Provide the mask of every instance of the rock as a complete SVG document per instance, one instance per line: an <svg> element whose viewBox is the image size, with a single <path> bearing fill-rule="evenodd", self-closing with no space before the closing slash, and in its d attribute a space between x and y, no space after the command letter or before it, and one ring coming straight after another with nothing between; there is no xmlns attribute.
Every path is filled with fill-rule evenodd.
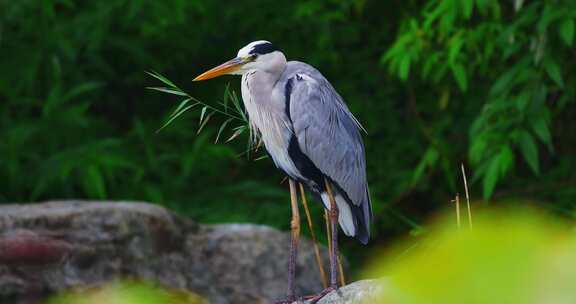
<svg viewBox="0 0 576 304"><path fill-rule="evenodd" d="M337 291L333 291L321 299L317 304L348 304L371 303L382 303L377 299L381 299L382 292L384 291L386 284L384 280L380 279L378 280L363 280L352 283L340 288Z"/></svg>
<svg viewBox="0 0 576 304"><path fill-rule="evenodd" d="M124 278L152 281L171 289L189 290L204 296L212 303L268 303L285 295L286 286L289 234L266 226L243 224L213 225L201 225L176 215L157 205L133 202L99 202L68 201L21 205L0 205L0 302L21 303L33 302L73 287L97 286L115 279ZM310 294L322 289L311 242L303 238L297 263L297 293ZM326 250L322 247L324 263L329 264Z"/></svg>

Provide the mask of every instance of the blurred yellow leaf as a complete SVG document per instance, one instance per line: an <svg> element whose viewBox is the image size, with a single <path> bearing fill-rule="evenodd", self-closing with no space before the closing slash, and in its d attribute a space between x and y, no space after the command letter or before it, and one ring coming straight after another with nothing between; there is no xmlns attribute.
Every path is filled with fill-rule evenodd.
<svg viewBox="0 0 576 304"><path fill-rule="evenodd" d="M371 276L385 276L389 278L390 285L381 299L381 303L394 304L507 304L551 304L576 303L576 239L567 227L550 218L534 213L517 210L512 212L490 212L479 215L473 230L466 229L456 230L452 217L447 217L436 224L424 245L418 247L398 258L401 248L406 248L405 244L399 246L383 260L368 269L378 269Z"/></svg>
<svg viewBox="0 0 576 304"><path fill-rule="evenodd" d="M197 295L191 292L179 290L172 290L164 289L150 283L131 281L116 281L103 286L87 289L80 289L64 293L49 300L46 304L98 304L102 303L111 304L156 304L160 303L165 304L206 304L208 302Z"/></svg>

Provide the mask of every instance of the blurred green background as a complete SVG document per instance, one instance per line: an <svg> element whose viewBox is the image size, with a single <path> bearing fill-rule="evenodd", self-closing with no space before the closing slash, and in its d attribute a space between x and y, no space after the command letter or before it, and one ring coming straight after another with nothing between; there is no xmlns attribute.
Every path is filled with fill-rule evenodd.
<svg viewBox="0 0 576 304"><path fill-rule="evenodd" d="M456 193L464 194L460 164L467 168L471 195L476 206L517 202L538 206L570 218L576 217L576 36L576 2L571 0L529 1L456 0L352 1L278 1L123 0L96 1L48 0L0 1L0 202L25 202L70 198L153 201L201 222L255 222L289 229L288 186L269 160L245 155L247 136L228 144L212 143L224 118L215 116L197 136L199 111L188 111L160 133L155 133L181 100L144 88L160 84L144 71L158 71L195 97L211 104L222 100L226 84L239 93L239 78L230 77L196 84L190 80L201 72L232 57L248 42L261 39L271 40L289 59L305 61L317 67L334 85L366 128L368 175L375 211L374 244L387 244L390 239L409 232L416 237L426 231L422 221L437 209L448 206ZM352 239L342 240L348 256L358 263L366 252ZM314 204L315 227L323 227L319 204Z"/></svg>

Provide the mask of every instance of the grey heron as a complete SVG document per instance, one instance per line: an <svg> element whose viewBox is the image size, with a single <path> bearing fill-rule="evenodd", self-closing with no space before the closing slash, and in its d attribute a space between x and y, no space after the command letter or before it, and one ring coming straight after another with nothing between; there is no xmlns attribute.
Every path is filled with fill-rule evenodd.
<svg viewBox="0 0 576 304"><path fill-rule="evenodd" d="M289 177L292 211L290 256L288 275L288 301L295 300L294 284L295 266L299 235L299 222L296 183L300 182L329 209L332 237L330 275L330 286L316 296L317 300L331 290L338 288L336 258L338 253L337 238L339 224L345 235L354 237L364 244L369 241L372 212L366 174L365 150L361 135L362 127L347 107L342 98L324 76L312 66L299 61L288 61L283 53L268 41L261 40L250 43L239 50L236 57L196 77L194 81L205 80L226 74L241 75L241 88L243 103L249 119L251 134L261 140L274 164Z"/></svg>

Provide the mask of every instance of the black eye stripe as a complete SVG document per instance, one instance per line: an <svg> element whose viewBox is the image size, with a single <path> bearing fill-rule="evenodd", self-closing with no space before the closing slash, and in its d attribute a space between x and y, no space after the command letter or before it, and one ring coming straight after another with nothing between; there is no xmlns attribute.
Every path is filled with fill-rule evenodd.
<svg viewBox="0 0 576 304"><path fill-rule="evenodd" d="M250 54L260 54L258 55L267 54L278 50L275 46L270 43L263 43L255 45L249 53Z"/></svg>

